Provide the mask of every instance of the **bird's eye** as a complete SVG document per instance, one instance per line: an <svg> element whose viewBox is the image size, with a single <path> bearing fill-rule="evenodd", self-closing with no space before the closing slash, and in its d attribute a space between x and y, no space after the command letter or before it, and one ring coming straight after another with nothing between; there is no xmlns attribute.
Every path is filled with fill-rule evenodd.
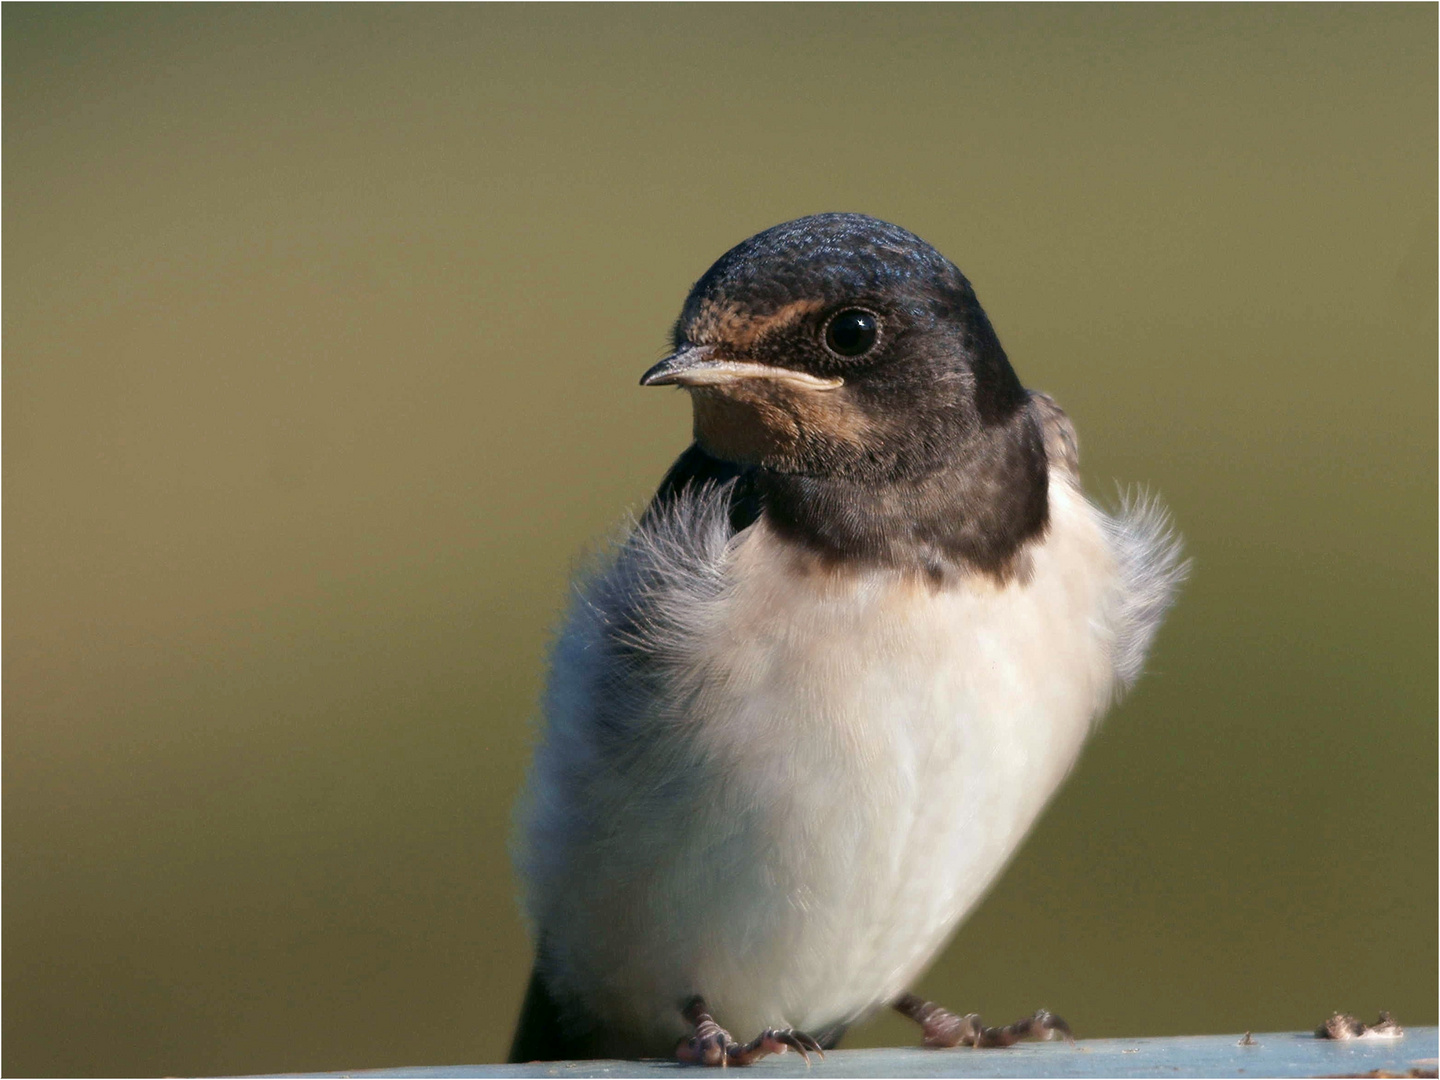
<svg viewBox="0 0 1440 1080"><path fill-rule="evenodd" d="M841 356L851 358L861 356L874 348L878 335L878 320L872 313L859 309L847 309L839 312L829 320L825 330L825 344L833 352Z"/></svg>

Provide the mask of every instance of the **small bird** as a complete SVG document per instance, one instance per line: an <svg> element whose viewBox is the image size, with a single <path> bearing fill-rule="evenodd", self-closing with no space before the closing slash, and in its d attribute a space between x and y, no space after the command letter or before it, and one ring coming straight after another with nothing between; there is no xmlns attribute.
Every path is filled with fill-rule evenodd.
<svg viewBox="0 0 1440 1080"><path fill-rule="evenodd" d="M518 814L517 864L537 954L510 1060L667 1056L706 1065L744 1065L771 1053L831 1048L847 1026L888 1005L919 1022L926 1045L997 1045L1069 1030L1048 1012L996 1029L923 1000L908 990L998 876L1074 763L1097 718L1133 681L1186 569L1164 510L1142 498L1106 514L1081 492L1075 430L1051 398L1023 388L967 278L936 249L904 229L861 214L807 216L760 232L723 255L692 288L673 331L673 352L643 374L642 386L683 386L693 401L694 435L636 524L583 579L553 651L541 736Z"/></svg>

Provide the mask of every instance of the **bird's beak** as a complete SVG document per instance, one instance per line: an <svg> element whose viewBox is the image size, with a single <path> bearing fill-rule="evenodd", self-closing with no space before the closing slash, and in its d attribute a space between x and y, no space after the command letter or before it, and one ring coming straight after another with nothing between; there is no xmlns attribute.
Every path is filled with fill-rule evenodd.
<svg viewBox="0 0 1440 1080"><path fill-rule="evenodd" d="M715 358L711 346L687 346L661 360L649 369L639 381L642 386L680 385L686 387L721 386L742 380L767 379L810 390L833 390L844 384L839 376L823 377L791 369L745 361Z"/></svg>

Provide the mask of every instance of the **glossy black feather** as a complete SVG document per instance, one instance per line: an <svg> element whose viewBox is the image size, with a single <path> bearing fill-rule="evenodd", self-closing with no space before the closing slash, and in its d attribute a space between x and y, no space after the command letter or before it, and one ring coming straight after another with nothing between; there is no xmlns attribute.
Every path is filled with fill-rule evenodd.
<svg viewBox="0 0 1440 1080"><path fill-rule="evenodd" d="M532 972L507 1060L511 1064L541 1061L591 1060L601 1056L594 1039L585 1035L577 1035L568 1030L558 1006L546 988L537 967ZM836 1024L815 1034L816 1041L826 1050L834 1049L849 1028L847 1024Z"/></svg>
<svg viewBox="0 0 1440 1080"><path fill-rule="evenodd" d="M544 984L537 965L530 978L507 1060L510 1064L535 1061L578 1060L594 1059L598 1056L591 1038L574 1034L574 1020L566 1023L557 1004Z"/></svg>

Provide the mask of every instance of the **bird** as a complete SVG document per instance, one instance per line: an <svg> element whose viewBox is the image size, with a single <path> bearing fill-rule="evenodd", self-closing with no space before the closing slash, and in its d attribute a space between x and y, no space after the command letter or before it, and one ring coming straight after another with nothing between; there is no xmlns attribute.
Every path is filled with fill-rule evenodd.
<svg viewBox="0 0 1440 1080"><path fill-rule="evenodd" d="M849 1026L889 1006L918 1022L926 1046L986 1046L1070 1032L1047 1011L998 1029L920 998L911 987L997 878L1071 768L1102 713L1136 681L1152 640L1188 569L1167 511L1146 495L1104 511L1081 490L1075 428L1051 397L1023 387L969 281L949 259L912 232L861 213L824 213L772 226L727 251L692 287L672 331L672 350L639 381L690 393L694 435L641 515L580 573L552 651L535 751L516 816L515 864L536 954L509 1060L669 1057L704 1065L743 1065L786 1050L824 1054Z"/></svg>

